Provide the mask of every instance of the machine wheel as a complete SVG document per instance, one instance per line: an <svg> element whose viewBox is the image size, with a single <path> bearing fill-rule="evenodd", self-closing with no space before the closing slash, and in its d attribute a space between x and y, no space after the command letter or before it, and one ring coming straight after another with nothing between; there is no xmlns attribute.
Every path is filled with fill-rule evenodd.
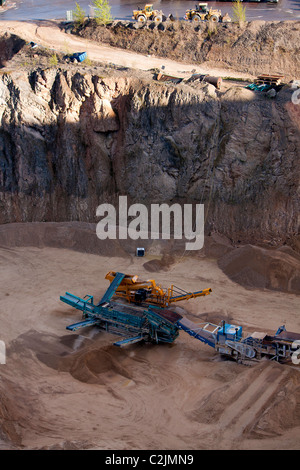
<svg viewBox="0 0 300 470"><path fill-rule="evenodd" d="M156 17L155 15L154 21L157 25L158 24L162 22L162 16L161 15L157 15Z"/></svg>
<svg viewBox="0 0 300 470"><path fill-rule="evenodd" d="M201 20L200 16L196 14L196 15L193 16L192 21L196 23L199 23Z"/></svg>
<svg viewBox="0 0 300 470"><path fill-rule="evenodd" d="M237 363L241 363L241 356L239 352L234 350L232 352L232 357Z"/></svg>
<svg viewBox="0 0 300 470"><path fill-rule="evenodd" d="M140 23L145 23L146 21L146 17L144 15L140 15L137 17L137 21Z"/></svg>
<svg viewBox="0 0 300 470"><path fill-rule="evenodd" d="M218 22L219 20L219 19L216 15L212 15L210 19L212 22Z"/></svg>

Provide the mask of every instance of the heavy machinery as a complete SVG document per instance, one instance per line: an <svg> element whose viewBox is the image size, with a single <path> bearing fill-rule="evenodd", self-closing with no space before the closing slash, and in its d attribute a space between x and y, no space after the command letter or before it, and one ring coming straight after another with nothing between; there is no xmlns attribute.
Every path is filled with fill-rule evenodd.
<svg viewBox="0 0 300 470"><path fill-rule="evenodd" d="M177 323L178 326L192 336L215 349L219 353L224 356L229 357L239 362L244 363L250 361L258 361L265 357L278 362L282 362L291 361L296 364L300 363L298 356L300 353L300 334L286 331L285 325L278 328L277 332L273 335L260 332L255 332L243 338L242 327L228 324L223 320L220 325L215 325L211 323L196 324L183 317Z"/></svg>
<svg viewBox="0 0 300 470"><path fill-rule="evenodd" d="M132 19L136 20L141 23L145 23L148 19L157 23L162 23L160 22L165 21L166 17L161 10L154 10L153 8L153 4L146 4L142 10L139 6L137 10L133 10L133 14Z"/></svg>
<svg viewBox="0 0 300 470"><path fill-rule="evenodd" d="M120 347L141 341L157 343L172 343L178 336L181 330L213 348L220 354L240 362L257 361L265 357L280 362L291 361L295 364L300 364L300 334L286 331L285 326L281 326L274 335L258 332L252 333L244 338L241 326L232 325L222 321L219 326L209 322L197 324L174 311L158 305L146 305L139 301L137 305L129 305L124 298L118 302L112 298L117 296L118 288L130 287L135 293L139 292L131 287L139 282L137 276L132 276L117 272L109 272L107 278L112 281L99 303L94 303L93 296L88 295L82 298L67 292L59 299L65 303L83 312L83 317L81 321L67 326L68 330L75 331L81 328L88 327L95 325L110 333L125 337L113 344ZM157 287L148 280L150 290Z"/></svg>
<svg viewBox="0 0 300 470"><path fill-rule="evenodd" d="M83 312L83 320L67 327L68 330L75 331L81 328L96 325L105 331L125 337L125 338L113 344L117 346L123 346L131 343L135 343L143 340L156 343L163 342L172 343L179 333L179 329L176 323L181 317L180 315L167 309L154 306L130 306L125 303L113 301L112 298L123 280L126 282L126 275L122 273L115 273L114 278L101 300L95 305L92 296L86 296L83 299L67 292L59 299Z"/></svg>
<svg viewBox="0 0 300 470"><path fill-rule="evenodd" d="M207 288L203 290L194 292L188 292L180 288L173 285L169 288L163 288L153 280L140 281L137 275L131 275L125 274L123 279L115 291L114 296L117 297L122 298L131 303L140 304L150 304L165 308L170 306L170 304L180 301L207 295L211 294L211 288ZM115 278L116 272L111 271L106 274L105 279L108 279L112 283Z"/></svg>
<svg viewBox="0 0 300 470"><path fill-rule="evenodd" d="M200 3L197 5L195 5L195 8L186 10L185 19L198 23L202 21L221 22L231 22L231 19L227 12L223 17L221 10L215 10L217 9L208 8L208 3Z"/></svg>

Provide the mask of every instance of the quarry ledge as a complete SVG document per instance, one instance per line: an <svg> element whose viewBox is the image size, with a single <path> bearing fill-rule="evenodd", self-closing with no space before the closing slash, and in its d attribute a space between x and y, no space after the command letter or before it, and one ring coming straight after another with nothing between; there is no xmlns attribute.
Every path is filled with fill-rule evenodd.
<svg viewBox="0 0 300 470"><path fill-rule="evenodd" d="M223 80L221 90L208 83L185 80L178 84L157 81L155 71L96 63L77 65L60 62L58 67L49 66L47 56L38 55L39 67L33 65L35 59L24 45L18 43L19 51L15 51L2 69L0 80L1 110L0 154L1 160L0 189L1 223L41 221L78 221L95 223L96 208L99 204L116 201L119 195L127 195L131 203L205 203L206 234L215 231L228 237L235 243L297 244L299 203L297 196L299 181L299 107L292 102L293 89L288 83L270 97L266 94L244 88L247 82ZM19 67L26 56L28 60L26 67Z"/></svg>

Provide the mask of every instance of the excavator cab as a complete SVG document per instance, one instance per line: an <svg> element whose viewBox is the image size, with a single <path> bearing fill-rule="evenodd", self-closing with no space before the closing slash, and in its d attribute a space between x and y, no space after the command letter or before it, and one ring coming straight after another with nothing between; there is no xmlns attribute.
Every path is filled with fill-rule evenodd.
<svg viewBox="0 0 300 470"><path fill-rule="evenodd" d="M201 13L207 13L208 11L208 4L206 3L200 3L197 5L196 6L195 10Z"/></svg>
<svg viewBox="0 0 300 470"><path fill-rule="evenodd" d="M145 7L145 12L150 14L151 13L153 12L153 4L146 4Z"/></svg>

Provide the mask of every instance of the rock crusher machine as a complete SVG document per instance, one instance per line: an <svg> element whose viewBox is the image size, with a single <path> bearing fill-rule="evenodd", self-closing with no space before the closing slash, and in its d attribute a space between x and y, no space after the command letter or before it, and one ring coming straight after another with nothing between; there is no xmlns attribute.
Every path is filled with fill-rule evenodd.
<svg viewBox="0 0 300 470"><path fill-rule="evenodd" d="M83 320L67 327L68 330L74 331L80 328L96 325L105 331L125 337L125 338L114 343L117 346L122 346L144 340L157 343L162 342L172 343L179 333L179 329L177 323L181 316L172 311L165 308L154 305L148 306L143 305L140 301L136 304L130 304L122 302L122 299L118 302L112 299L115 295L118 288L129 277L122 273L115 273L110 285L99 303L95 304L92 296L87 296L83 299L67 292L59 299L83 312Z"/></svg>
<svg viewBox="0 0 300 470"><path fill-rule="evenodd" d="M209 295L212 292L210 288L195 292L188 292L180 288L173 285L167 289L162 287L155 282L155 280L149 280L143 281L139 280L137 275L127 275L127 273L115 291L115 296L124 299L129 303L142 304L140 303L155 305L161 307L169 307L171 304L179 301L188 300L192 298ZM110 270L104 278L107 279L112 283L117 273Z"/></svg>
<svg viewBox="0 0 300 470"><path fill-rule="evenodd" d="M88 295L82 298L67 292L59 299L65 303L83 312L83 320L66 327L71 331L95 325L108 332L124 337L113 344L120 347L141 341L157 343L171 343L178 337L180 329L213 348L220 354L240 362L257 361L264 357L281 362L289 361L294 357L300 355L300 334L286 331L285 327L281 326L274 335L259 332L243 337L242 327L230 324L223 321L218 325L208 322L197 324L166 307L173 302L210 294L211 289L195 292L182 292L174 296L174 286L165 291L153 281L138 281L138 277L116 272L109 272L106 277L111 283L101 300L95 304L92 296ZM139 289L147 289L145 293Z"/></svg>

